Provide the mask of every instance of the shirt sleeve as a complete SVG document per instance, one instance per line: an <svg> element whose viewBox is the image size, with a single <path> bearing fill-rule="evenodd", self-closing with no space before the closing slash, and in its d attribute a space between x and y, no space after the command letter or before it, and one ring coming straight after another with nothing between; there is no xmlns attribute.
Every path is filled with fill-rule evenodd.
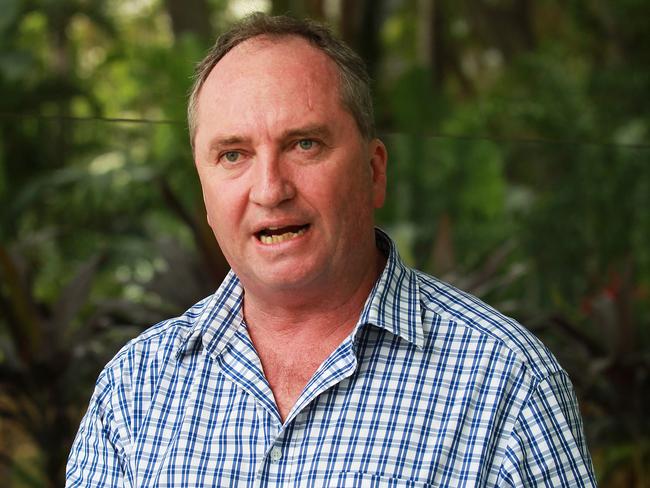
<svg viewBox="0 0 650 488"><path fill-rule="evenodd" d="M565 372L561 371L547 377L536 386L520 413L514 427L499 474L497 487L596 487L596 482L590 457L586 444L576 398L570 381Z"/></svg>
<svg viewBox="0 0 650 488"><path fill-rule="evenodd" d="M128 470L128 463L124 462L125 457L120 437L116 429L111 428L114 419L110 408L106 406L110 399L112 389L111 382L107 380L108 373L106 369L99 378L87 412L83 418L69 455L66 470L66 488L79 487L132 487Z"/></svg>

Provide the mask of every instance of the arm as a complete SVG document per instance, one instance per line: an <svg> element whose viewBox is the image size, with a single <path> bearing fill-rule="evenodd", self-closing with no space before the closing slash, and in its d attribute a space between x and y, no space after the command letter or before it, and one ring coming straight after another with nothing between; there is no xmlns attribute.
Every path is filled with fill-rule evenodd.
<svg viewBox="0 0 650 488"><path fill-rule="evenodd" d="M590 458L585 441L576 398L571 384L565 372L558 372L542 380L532 392L522 409L514 426L497 481L497 486L526 487L595 487L596 483Z"/></svg>
<svg viewBox="0 0 650 488"><path fill-rule="evenodd" d="M114 423L114 419L111 409L107 408L113 390L111 382L106 379L109 374L106 369L99 378L87 412L83 418L69 455L66 470L66 487L121 487L132 486L132 481L125 458L125 452L117 429L110 428Z"/></svg>

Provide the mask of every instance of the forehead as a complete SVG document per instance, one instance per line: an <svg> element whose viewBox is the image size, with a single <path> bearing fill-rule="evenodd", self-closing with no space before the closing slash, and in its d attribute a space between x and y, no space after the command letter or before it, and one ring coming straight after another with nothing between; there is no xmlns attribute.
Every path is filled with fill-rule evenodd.
<svg viewBox="0 0 650 488"><path fill-rule="evenodd" d="M202 126L210 126L211 121L220 125L225 124L245 123L253 118L282 119L306 117L317 115L339 115L344 110L339 91L339 77L337 65L331 58L302 38L293 36L276 37L257 37L238 44L221 59L212 70L199 93L197 111L198 133Z"/></svg>
<svg viewBox="0 0 650 488"><path fill-rule="evenodd" d="M254 85L256 90L281 88L298 90L308 88L319 91L328 96L338 96L339 79L337 65L325 53L313 46L305 39L294 36L285 36L277 37L259 36L242 42L229 51L214 67L206 80L205 85L218 85L220 93L224 93L240 91L250 85Z"/></svg>
<svg viewBox="0 0 650 488"><path fill-rule="evenodd" d="M231 75L238 73L277 74L286 73L288 69L293 72L300 71L305 76L319 76L338 77L338 69L335 62L326 54L302 37L290 35L274 36L263 35L249 39L237 45L222 57L212 70L208 78L220 77L220 73Z"/></svg>

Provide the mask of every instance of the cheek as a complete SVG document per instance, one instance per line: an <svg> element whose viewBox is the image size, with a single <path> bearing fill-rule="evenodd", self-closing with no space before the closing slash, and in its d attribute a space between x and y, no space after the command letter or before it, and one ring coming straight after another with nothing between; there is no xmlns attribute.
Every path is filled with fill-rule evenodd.
<svg viewBox="0 0 650 488"><path fill-rule="evenodd" d="M218 228L222 232L230 229L234 230L236 224L237 216L240 206L235 195L231 191L225 190L223 185L211 185L203 190L203 195L208 221L215 232Z"/></svg>
<svg viewBox="0 0 650 488"><path fill-rule="evenodd" d="M323 191L319 192L321 204L333 219L346 225L357 226L365 222L373 210L373 194L370 173L359 166L351 168L347 165L347 171L342 172L322 183Z"/></svg>

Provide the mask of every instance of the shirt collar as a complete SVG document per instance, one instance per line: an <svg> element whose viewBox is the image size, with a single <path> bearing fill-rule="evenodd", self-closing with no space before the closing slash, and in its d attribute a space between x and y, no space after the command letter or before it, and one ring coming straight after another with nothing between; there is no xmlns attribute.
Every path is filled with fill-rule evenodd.
<svg viewBox="0 0 650 488"><path fill-rule="evenodd" d="M371 325L381 328L421 348L425 344L422 324L419 286L415 272L403 263L394 243L386 233L377 228L375 232L377 246L387 257L385 268L369 294L353 334L354 336L363 327ZM231 270L226 277L217 291L205 302L203 308L194 319L195 323L179 346L177 353L179 359L203 346L209 354L218 355L230 341L235 333L243 324L243 288L236 274Z"/></svg>
<svg viewBox="0 0 650 488"><path fill-rule="evenodd" d="M231 269L218 289L207 301L201 312L194 318L195 322L186 337L181 343L177 353L177 358L180 359L187 354L197 351L202 347L209 353L217 356L230 341L235 333L243 324L243 313L242 309L243 299L243 288L239 279Z"/></svg>
<svg viewBox="0 0 650 488"><path fill-rule="evenodd" d="M400 257L395 244L385 232L378 228L375 230L377 246L387 255L387 261L383 271L367 299L354 333L364 326L371 325L381 328L413 344L418 348L422 348L424 344L424 333L422 323L420 294L418 280L415 272L404 264Z"/></svg>

